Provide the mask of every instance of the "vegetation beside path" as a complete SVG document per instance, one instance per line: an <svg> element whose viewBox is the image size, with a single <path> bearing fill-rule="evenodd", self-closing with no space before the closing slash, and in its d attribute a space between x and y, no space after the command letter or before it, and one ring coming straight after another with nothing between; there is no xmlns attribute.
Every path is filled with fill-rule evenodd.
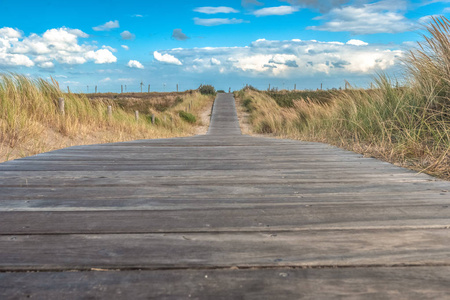
<svg viewBox="0 0 450 300"><path fill-rule="evenodd" d="M400 87L385 75L378 75L373 89L350 89L339 91L298 92L294 91L267 92L249 88L236 92L237 99L249 115L249 121L255 133L270 134L280 137L329 143L344 148L445 179L450 180L450 21L445 18L435 19L427 28L428 32L416 50L409 53L404 61L407 77L405 86Z"/></svg>
<svg viewBox="0 0 450 300"><path fill-rule="evenodd" d="M199 133L199 126L208 126L202 120L202 115L209 112L215 95L204 95L198 91L190 91L179 93L105 94L84 94L62 93L56 81L51 82L41 79L31 79L24 76L13 74L2 74L0 78L0 162L75 145L105 143L143 139L165 138L187 136ZM64 115L60 113L58 99L64 97L65 111ZM108 115L108 106L112 106L112 114ZM135 111L139 110L139 117L136 121ZM190 121L185 121L187 115Z"/></svg>

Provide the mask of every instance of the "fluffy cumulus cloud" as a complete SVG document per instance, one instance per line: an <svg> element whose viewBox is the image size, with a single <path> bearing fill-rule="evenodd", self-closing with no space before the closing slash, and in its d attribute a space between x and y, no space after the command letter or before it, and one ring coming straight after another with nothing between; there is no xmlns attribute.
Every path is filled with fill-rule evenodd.
<svg viewBox="0 0 450 300"><path fill-rule="evenodd" d="M230 7L221 6L219 7L199 7L194 9L195 13L196 12L207 14L229 13L239 13L239 11L235 9Z"/></svg>
<svg viewBox="0 0 450 300"><path fill-rule="evenodd" d="M198 17L194 18L194 22L196 25L207 26L214 26L230 24L235 24L246 23L246 21L241 19L231 18L219 18L205 19L197 18Z"/></svg>
<svg viewBox="0 0 450 300"><path fill-rule="evenodd" d="M118 28L120 27L119 23L116 19L115 21L110 21L105 23L105 24L97 26L92 28L95 31L109 31L113 29Z"/></svg>
<svg viewBox="0 0 450 300"><path fill-rule="evenodd" d="M317 74L337 75L342 74L365 74L380 70L386 70L394 66L402 55L402 50L392 49L387 46L371 45L359 40L351 40L347 43L293 40L289 41L271 41L262 39L254 42L248 47L176 49L155 53L155 59L162 61L167 60L181 63L177 57L183 60L185 71L201 73L211 71L223 73L237 73L252 76L305 77Z"/></svg>
<svg viewBox="0 0 450 300"><path fill-rule="evenodd" d="M362 46L366 46L369 44L365 42L360 40L354 39L352 39L350 40L346 43L347 45Z"/></svg>
<svg viewBox="0 0 450 300"><path fill-rule="evenodd" d="M294 6L280 6L276 7L268 7L260 9L257 10L253 12L254 15L258 17L264 16L279 15L286 15L291 14L298 11L300 7Z"/></svg>
<svg viewBox="0 0 450 300"><path fill-rule="evenodd" d="M25 55L16 53L12 53L14 48L14 44L18 43L22 37L22 33L18 30L9 27L5 27L0 29L0 66L22 66L31 67L35 65L35 64L30 58Z"/></svg>
<svg viewBox="0 0 450 300"><path fill-rule="evenodd" d="M33 34L23 37L21 32L15 29L5 28L0 28L0 65L13 66L22 66L31 67L36 65L42 68L53 68L55 63L72 65L77 64L83 64L89 61L99 64L116 62L117 58L112 53L115 49L105 46L97 51L96 47L86 44L79 44L79 38L88 38L88 35L80 30L76 29L64 28L53 29L47 30L43 35Z"/></svg>
<svg viewBox="0 0 450 300"><path fill-rule="evenodd" d="M127 64L128 67L131 68L144 69L144 67L139 61L135 60L130 60Z"/></svg>
<svg viewBox="0 0 450 300"><path fill-rule="evenodd" d="M182 32L182 29L174 29L173 31L172 38L177 39L175 40L183 41L189 39L189 38L186 34Z"/></svg>
<svg viewBox="0 0 450 300"><path fill-rule="evenodd" d="M162 54L155 50L153 54L156 61L167 63L170 64L178 65L182 65L182 63L179 59L174 56L170 54Z"/></svg>
<svg viewBox="0 0 450 300"><path fill-rule="evenodd" d="M94 51L90 51L86 53L86 58L90 60L92 60L97 64L113 63L117 61L117 59L109 50L105 49L99 49L101 50Z"/></svg>
<svg viewBox="0 0 450 300"><path fill-rule="evenodd" d="M393 33L396 33L408 31L414 29L415 25L402 14L406 11L406 2L401 0L399 1L381 1L374 3L365 4L358 6L347 6L334 8L327 13L314 19L316 20L323 20L326 22L319 26L311 26L306 29L336 32L347 31L356 34Z"/></svg>

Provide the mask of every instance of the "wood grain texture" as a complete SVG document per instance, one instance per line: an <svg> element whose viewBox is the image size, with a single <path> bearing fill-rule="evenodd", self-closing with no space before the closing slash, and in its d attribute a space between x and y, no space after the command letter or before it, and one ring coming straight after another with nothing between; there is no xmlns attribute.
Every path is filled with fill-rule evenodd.
<svg viewBox="0 0 450 300"><path fill-rule="evenodd" d="M0 294L9 299L174 299L337 299L446 299L450 293L448 282L450 275L450 267L406 267L387 268L372 268L302 269L283 268L239 270L235 269L215 270L193 270L119 271L61 272L23 273L0 274Z"/></svg>
<svg viewBox="0 0 450 300"><path fill-rule="evenodd" d="M110 144L72 147L0 164L0 299L11 299L31 297L51 299L114 298L158 298L265 299L331 298L424 299L440 298L449 294L450 238L450 183L324 144L271 138L259 138L241 135L232 94L220 94L215 101L208 135L185 138L146 140Z"/></svg>

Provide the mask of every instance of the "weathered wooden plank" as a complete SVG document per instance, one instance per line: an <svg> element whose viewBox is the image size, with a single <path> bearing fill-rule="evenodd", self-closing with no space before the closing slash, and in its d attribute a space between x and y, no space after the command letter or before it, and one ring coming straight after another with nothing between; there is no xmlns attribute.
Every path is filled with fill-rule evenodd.
<svg viewBox="0 0 450 300"><path fill-rule="evenodd" d="M152 271L64 272L10 273L0 273L0 298L5 299L113 299L117 298L126 299L279 299L334 299L338 298L353 299L446 299L450 293L448 281L450 277L450 267L398 267L394 268L348 268L326 269L285 269L279 268L269 269L231 270L158 270Z"/></svg>
<svg viewBox="0 0 450 300"><path fill-rule="evenodd" d="M184 196L167 198L161 197L146 199L137 196L133 198L120 197L112 198L99 197L85 200L67 198L63 199L3 200L0 207L0 212L32 212L83 211L115 211L119 210L128 211L132 210L151 211L183 210L224 209L255 209L278 208L290 208L294 209L302 207L323 206L345 207L350 211L355 207L364 206L370 210L370 199L374 200L373 206L383 206L387 209L401 206L400 202L406 202L405 206L411 207L423 205L424 207L437 206L444 214L449 206L447 198L441 195L431 196L424 193L399 197L392 200L391 195L381 195L361 198L361 196L349 195L345 198L341 195L331 199L332 195L321 197L310 195L302 197L296 196L277 198L272 197L264 198L253 194L241 199L238 194L234 197L215 199L200 196L187 200ZM395 204L395 200L402 201ZM417 225L421 225L417 219Z"/></svg>
<svg viewBox="0 0 450 300"><path fill-rule="evenodd" d="M226 164L216 160L206 163L200 163L195 161L175 162L166 164L162 163L148 164L136 162L136 163L125 161L119 164L116 162L107 162L103 163L99 162L63 162L42 162L38 161L32 164L10 164L2 166L2 171L12 171L16 170L21 171L92 171L98 170L109 171L117 171L138 170L142 171L165 170L222 170L259 170L264 171L268 169L287 170L302 170L306 169L313 170L319 168L327 169L328 168L335 169L339 168L348 170L355 169L365 169L367 173L382 167L376 164L372 165L362 165L362 163L355 163L345 167L341 162L310 162L288 163L276 163L268 162L264 163L252 162L243 163L237 162L230 162ZM388 167L385 171L387 173Z"/></svg>
<svg viewBox="0 0 450 300"><path fill-rule="evenodd" d="M257 299L304 295L323 296L331 295L396 296L400 293L412 297L445 295L450 262L449 203L449 183L327 145L269 138L241 136L232 97L219 95L208 135L198 137L138 141L100 145L71 147L0 165L0 260L0 296L12 297L26 295L48 298L71 295L75 298L117 296L120 291L123 295L152 297L163 296L181 298L192 295L204 298L250 295ZM120 269L120 272L84 272L93 268ZM319 268L335 266L339 269L291 269L308 267ZM205 271L217 281L204 281ZM43 273L22 272L41 269ZM58 272L75 269L82 272ZM425 280L415 270L425 273ZM233 270L237 267L255 269Z"/></svg>
<svg viewBox="0 0 450 300"><path fill-rule="evenodd" d="M348 184L366 184L375 183L380 185L392 183L401 183L408 184L422 182L430 182L429 178L424 178L412 176L389 176L377 175L356 177L354 176L344 176L337 178L334 176L324 176L321 178L310 178L288 175L282 176L273 174L265 176L254 176L241 178L234 176L201 176L200 174L189 176L128 176L125 178L118 176L93 176L92 174L84 176L57 177L41 175L35 176L31 174L27 176L5 176L0 179L0 188L13 187L21 187L25 188L40 187L77 186L127 186L131 187L135 186L186 185L208 185L221 183L220 185L255 185L259 184L282 185L321 184L325 185Z"/></svg>
<svg viewBox="0 0 450 300"><path fill-rule="evenodd" d="M213 198L217 195L235 195L241 197L263 195L266 197L275 197L294 196L301 198L305 195L317 195L324 193L330 196L341 193L351 193L377 194L383 197L387 197L390 191L393 193L401 193L406 187L410 190L407 193L422 192L429 189L428 194L438 194L448 198L448 192L443 192L442 188L447 188L444 186L436 186L432 187L418 183L406 186L401 183L387 183L383 185L365 184L359 184L332 184L328 185L322 184L271 185L267 184L249 185L196 185L139 186L113 186L109 185L89 186L79 186L31 187L27 188L19 187L3 187L0 197L0 201L17 199L21 200L44 199L64 199L71 197L79 199L126 198L130 197L148 199L155 197L171 196L176 197L195 198L197 194L206 197Z"/></svg>
<svg viewBox="0 0 450 300"><path fill-rule="evenodd" d="M345 205L295 204L291 203L267 205L257 204L234 204L232 207L215 202L211 204L205 203L195 206L188 202L184 202L169 208L162 205L151 210L145 210L140 207L135 207L140 210L125 210L123 206L117 206L115 211L110 207L100 207L96 210L87 211L93 207L86 208L78 207L68 207L66 211L52 211L45 205L42 212L37 211L35 206L32 211L0 212L0 234L39 234L50 233L54 234L71 233L144 233L171 232L202 232L259 231L263 230L278 231L294 231L318 229L378 228L382 229L435 227L440 228L450 227L450 208L446 205L383 205L352 205L351 209ZM126 209L132 206L126 205Z"/></svg>
<svg viewBox="0 0 450 300"><path fill-rule="evenodd" d="M445 265L450 265L450 238L449 229L422 229L410 230L393 229L389 230L316 230L296 232L287 232L175 233L153 234L99 234L77 235L0 235L0 247L2 254L1 270L64 270L98 268L116 269L139 268L150 269L173 268L226 267L294 266L298 267L323 266L342 266Z"/></svg>

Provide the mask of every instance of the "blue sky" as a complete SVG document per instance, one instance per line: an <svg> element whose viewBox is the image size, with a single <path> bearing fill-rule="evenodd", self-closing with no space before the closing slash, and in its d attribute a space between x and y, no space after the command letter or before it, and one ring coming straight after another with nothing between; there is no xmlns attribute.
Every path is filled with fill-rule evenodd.
<svg viewBox="0 0 450 300"><path fill-rule="evenodd" d="M269 84L282 88L315 89L323 82L324 88L341 87L346 79L356 86L367 86L374 74L381 71L401 77L401 59L420 37L420 25L428 21L429 16L442 15L449 17L450 1L418 0L378 1L356 0L292 0L192 1L178 0L156 1L84 1L64 1L46 0L38 1L0 0L0 71L21 73L32 77L55 78L62 87L70 86L72 91L85 92L97 85L100 92L120 92L120 85L127 85L127 91L139 91L141 82L155 91L172 91L178 83L181 90L195 88L202 84L212 84L218 89L239 89L247 83L265 90Z"/></svg>

